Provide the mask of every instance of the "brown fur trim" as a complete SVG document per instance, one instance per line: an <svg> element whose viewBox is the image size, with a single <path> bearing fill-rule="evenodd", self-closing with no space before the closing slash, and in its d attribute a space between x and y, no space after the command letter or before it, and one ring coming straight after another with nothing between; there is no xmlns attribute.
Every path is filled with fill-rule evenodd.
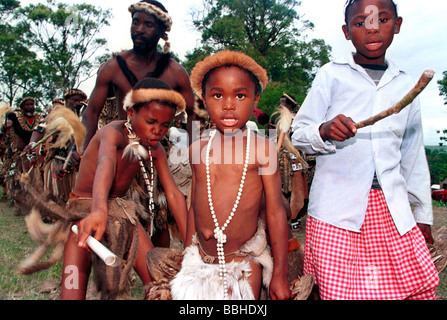
<svg viewBox="0 0 447 320"><path fill-rule="evenodd" d="M83 100L87 100L88 98L86 94L81 90L77 89L72 89L68 91L64 94L64 100L66 100L72 96L76 95L80 95L83 99Z"/></svg>
<svg viewBox="0 0 447 320"><path fill-rule="evenodd" d="M30 274L47 269L53 265L62 258L65 242L68 236L69 230L69 225L67 222L59 221L52 224L44 223L41 219L40 213L37 209L33 208L30 214L25 219L26 224L30 235L32 239L41 244L30 256L20 263L17 270L22 274ZM49 251L50 247L54 247L52 254L47 261L40 262L44 255Z"/></svg>
<svg viewBox="0 0 447 320"><path fill-rule="evenodd" d="M86 128L82 123L79 117L70 109L63 106L59 106L52 111L47 118L46 121L48 125L47 129L47 133L55 132L53 130L61 131L60 136L57 140L60 143L55 143L50 146L53 148L57 148L66 147L66 146L72 136L74 139L76 144L77 150L80 154L82 147L83 143L86 132ZM63 131L62 127L67 128Z"/></svg>
<svg viewBox="0 0 447 320"><path fill-rule="evenodd" d="M138 103L142 103L154 101L164 101L172 103L177 106L176 114L181 112L186 109L186 102L182 95L174 90L160 89L137 89L129 92L125 98L123 107L125 111Z"/></svg>
<svg viewBox="0 0 447 320"><path fill-rule="evenodd" d="M155 5L141 1L141 2L134 4L129 7L129 11L133 16L135 12L142 12L154 16L165 25L166 31L161 38L165 41L164 50L163 48L164 53L169 53L171 46L169 39L168 32L170 32L172 27L173 22L167 11L164 11L160 8Z"/></svg>
<svg viewBox="0 0 447 320"><path fill-rule="evenodd" d="M32 101L33 101L34 105L36 101L33 97L24 97L19 103L18 105L20 109L24 103L29 100Z"/></svg>
<svg viewBox="0 0 447 320"><path fill-rule="evenodd" d="M171 17L169 16L168 12L163 11L162 9L152 4L144 2L138 2L138 3L131 5L128 10L132 15L136 12L143 12L150 15L153 15L158 19L164 23L167 29L166 32L170 32L172 27L173 22Z"/></svg>
<svg viewBox="0 0 447 320"><path fill-rule="evenodd" d="M209 56L202 61L196 64L196 65L192 71L190 78L192 87L198 96L203 97L202 88L202 83L207 73L216 68L227 65L234 65L252 72L259 80L264 90L268 82L268 78L267 71L263 68L252 58L242 53L228 50L223 50L211 56Z"/></svg>

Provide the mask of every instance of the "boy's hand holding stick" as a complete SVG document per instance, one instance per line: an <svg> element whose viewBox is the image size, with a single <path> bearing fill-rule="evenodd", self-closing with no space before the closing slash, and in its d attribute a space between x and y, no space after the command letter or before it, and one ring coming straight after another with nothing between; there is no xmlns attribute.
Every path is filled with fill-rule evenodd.
<svg viewBox="0 0 447 320"><path fill-rule="evenodd" d="M414 88L400 101L392 107L364 121L355 124L356 128L359 129L369 126L373 125L377 122L394 114L397 114L407 106L412 103L415 99L427 86L433 78L435 73L433 70L426 70L423 74Z"/></svg>
<svg viewBox="0 0 447 320"><path fill-rule="evenodd" d="M86 242L90 249L95 253L103 260L106 265L111 267L115 267L119 266L120 262L119 258L112 252L101 243L97 240L91 236L89 236ZM78 234L78 229L77 225L73 225L72 227L72 231L76 234Z"/></svg>

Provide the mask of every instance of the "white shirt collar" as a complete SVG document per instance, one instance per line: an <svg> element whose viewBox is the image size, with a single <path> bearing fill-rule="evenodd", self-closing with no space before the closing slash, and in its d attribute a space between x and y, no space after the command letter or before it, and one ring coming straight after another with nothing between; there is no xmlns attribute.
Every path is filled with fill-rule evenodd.
<svg viewBox="0 0 447 320"><path fill-rule="evenodd" d="M366 78L370 80L369 76L362 66L356 63L354 59L354 53L352 53L340 58L334 59L333 63L341 65L349 65L353 69L363 74ZM405 72L399 68L394 62L388 59L385 59L385 63L386 63L388 67L379 87L390 82L394 78ZM373 83L372 79L371 80Z"/></svg>

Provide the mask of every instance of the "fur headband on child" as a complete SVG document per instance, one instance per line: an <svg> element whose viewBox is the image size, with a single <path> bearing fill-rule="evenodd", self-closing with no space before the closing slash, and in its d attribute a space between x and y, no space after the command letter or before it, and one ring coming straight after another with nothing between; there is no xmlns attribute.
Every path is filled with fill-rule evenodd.
<svg viewBox="0 0 447 320"><path fill-rule="evenodd" d="M192 87L198 96L203 96L202 89L203 80L210 71L219 67L232 65L237 66L250 72L258 79L263 91L268 83L268 78L267 71L263 68L252 58L242 53L227 50L223 50L211 56L209 56L202 61L196 64L196 65L192 71L190 78Z"/></svg>
<svg viewBox="0 0 447 320"><path fill-rule="evenodd" d="M170 51L170 43L168 42L169 38L167 33L171 31L172 26L173 22L167 11L165 11L159 7L153 4L146 2L142 1L137 3L130 6L128 10L133 16L135 12L141 12L146 13L150 15L154 15L157 19L164 23L165 27L166 27L166 31L162 37L165 42L164 51L166 53Z"/></svg>
<svg viewBox="0 0 447 320"><path fill-rule="evenodd" d="M158 101L167 102L177 105L176 114L180 113L186 109L186 103L182 95L177 92L173 90L158 88L154 88L146 89L142 88L140 89L135 89L129 92L126 97L124 101L123 107L126 111L131 108L136 104L141 103L148 103L152 101Z"/></svg>

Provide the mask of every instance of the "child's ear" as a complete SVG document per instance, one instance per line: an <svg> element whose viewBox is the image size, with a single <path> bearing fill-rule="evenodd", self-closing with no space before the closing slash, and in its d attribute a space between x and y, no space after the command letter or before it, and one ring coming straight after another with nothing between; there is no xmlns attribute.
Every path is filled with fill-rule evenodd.
<svg viewBox="0 0 447 320"><path fill-rule="evenodd" d="M343 25L342 28L342 30L345 36L346 40L351 40L351 38L349 34L349 30L347 25Z"/></svg>
<svg viewBox="0 0 447 320"><path fill-rule="evenodd" d="M257 107L260 100L261 95L258 93L255 98L254 103L255 107Z"/></svg>
<svg viewBox="0 0 447 320"><path fill-rule="evenodd" d="M204 107L206 108L206 101L203 93L201 97Z"/></svg>
<svg viewBox="0 0 447 320"><path fill-rule="evenodd" d="M403 18L402 17L398 17L397 21L396 19L394 34L399 34L400 32L401 27L403 22Z"/></svg>
<svg viewBox="0 0 447 320"><path fill-rule="evenodd" d="M132 108L128 108L127 111L127 117L129 120L133 120L133 118L135 114L135 110Z"/></svg>

